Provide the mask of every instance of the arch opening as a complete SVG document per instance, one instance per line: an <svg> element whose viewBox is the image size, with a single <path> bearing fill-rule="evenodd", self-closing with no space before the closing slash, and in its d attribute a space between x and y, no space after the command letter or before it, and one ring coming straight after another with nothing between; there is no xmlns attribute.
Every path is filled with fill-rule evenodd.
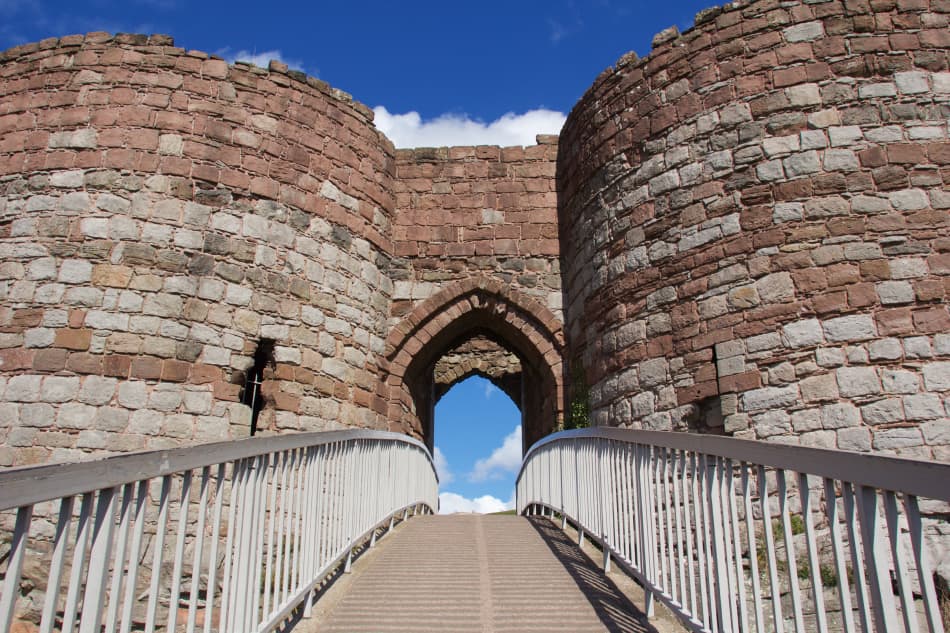
<svg viewBox="0 0 950 633"><path fill-rule="evenodd" d="M543 306L498 284L490 283L465 288L451 287L419 305L393 332L388 343L389 373L387 380L389 395L389 418L395 429L421 437L432 451L434 447L435 404L455 384L472 375L483 375L511 398L522 412L522 451L536 441L559 428L563 420L564 396L561 355L564 340L559 321Z"/></svg>

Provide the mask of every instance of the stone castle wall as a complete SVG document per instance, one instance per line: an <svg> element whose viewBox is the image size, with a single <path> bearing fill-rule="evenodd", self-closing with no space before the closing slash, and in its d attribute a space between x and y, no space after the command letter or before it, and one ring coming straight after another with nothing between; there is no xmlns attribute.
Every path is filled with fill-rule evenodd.
<svg viewBox="0 0 950 633"><path fill-rule="evenodd" d="M249 433L250 408L239 401L256 354L273 344L262 387L265 406L257 425L264 432L324 429L339 425L390 428L430 438L437 378L483 370L500 349L517 356L526 442L555 429L572 395L588 392L570 381L587 380L594 424L719 432L771 440L950 460L947 401L950 392L949 231L950 7L945 0L744 1L702 12L689 32L663 31L647 59L628 55L602 74L573 110L561 135L527 148L468 147L398 150L372 126L372 111L322 82L274 63L266 70L176 48L167 36L73 36L22 46L0 56L0 466L76 459L98 454L241 437ZM473 335L494 343L464 348Z"/></svg>
<svg viewBox="0 0 950 633"><path fill-rule="evenodd" d="M527 147L459 147L432 149L398 150L396 156L395 200L397 209L393 235L395 256L392 316L395 320L408 314L420 301L428 298L447 285L476 276L497 278L561 316L561 296L556 196L554 182L558 138L541 136L538 145Z"/></svg>
<svg viewBox="0 0 950 633"><path fill-rule="evenodd" d="M558 179L568 354L587 369L594 423L644 428L713 430L741 437L950 460L950 316L946 297L950 287L950 154L947 125L950 114L950 5L945 0L788 2L739 2L698 14L695 28L681 35L673 29L658 35L648 59L625 58L601 75L571 113L559 140Z"/></svg>
<svg viewBox="0 0 950 633"><path fill-rule="evenodd" d="M460 147L396 151L393 288L390 341L392 368L386 378L391 398L390 422L423 417L423 424L431 424L429 395L433 369L438 357L473 335L489 335L506 350L517 354L525 368L523 389L532 393L524 402L514 397L522 411L527 438L538 439L556 428L563 406L560 350L564 338L560 338L562 298L554 175L558 138L539 135L537 145L526 147ZM473 365L487 366L502 356L475 347L464 357L450 353L451 367L443 360L437 374L466 375ZM506 393L519 394L522 388L513 381L505 387ZM444 391L440 386L435 392L436 401Z"/></svg>
<svg viewBox="0 0 950 633"><path fill-rule="evenodd" d="M173 47L167 38L89 34L20 47L3 54L0 81L0 230L4 252L0 269L0 446L0 465L79 459L90 451L124 451L248 436L249 407L238 403L255 351L263 338L276 343L263 394L268 404L258 427L267 431L316 430L338 425L384 427L385 404L377 394L377 356L382 350L393 284L387 273L391 250L393 149L371 124L371 112L321 83L285 73L279 66L269 72Z"/></svg>
<svg viewBox="0 0 950 633"><path fill-rule="evenodd" d="M556 137L530 148L479 147L399 151L372 126L372 112L342 92L275 62L266 70L175 47L169 37L95 34L42 41L0 53L0 240L0 467L248 436L252 409L241 401L257 353L273 345L260 388L265 403L256 427L263 432L318 430L342 425L387 428L423 435L413 398L404 388L387 385L386 339L411 311L444 287L472 282L493 292L508 287L560 315L560 289L554 180Z"/></svg>

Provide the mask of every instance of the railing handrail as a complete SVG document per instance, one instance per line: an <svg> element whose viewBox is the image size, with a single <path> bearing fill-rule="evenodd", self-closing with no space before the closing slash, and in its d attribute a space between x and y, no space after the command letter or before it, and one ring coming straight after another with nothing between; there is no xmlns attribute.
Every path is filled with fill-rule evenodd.
<svg viewBox="0 0 950 633"><path fill-rule="evenodd" d="M399 441L422 449L432 463L432 457L425 445L417 439L399 433L360 429L298 433L203 444L180 448L130 453L89 461L40 465L0 471L0 511L25 506L184 471L281 451L358 439Z"/></svg>
<svg viewBox="0 0 950 633"><path fill-rule="evenodd" d="M950 502L950 463L936 462L865 453L810 447L695 433L625 429L613 427L596 427L564 431L547 436L531 446L525 455L516 482L520 480L532 453L549 443L577 438L599 438L671 449L692 451L733 460L766 465L772 467L855 483L880 489Z"/></svg>

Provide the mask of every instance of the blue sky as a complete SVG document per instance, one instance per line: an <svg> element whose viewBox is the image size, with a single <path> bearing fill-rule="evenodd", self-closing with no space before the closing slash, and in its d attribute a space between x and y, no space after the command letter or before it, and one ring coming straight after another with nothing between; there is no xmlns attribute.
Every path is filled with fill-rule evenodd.
<svg viewBox="0 0 950 633"><path fill-rule="evenodd" d="M436 462L440 478L440 499L443 512L462 511L497 511L509 508L513 500L514 481L520 466L522 445L520 412L510 398L484 378L474 376L457 384L437 403L435 411L435 426Z"/></svg>
<svg viewBox="0 0 950 633"><path fill-rule="evenodd" d="M486 0L459 2L427 0L407 2L381 1L311 0L307 2L255 2L207 0L0 0L0 49L53 36L92 31L165 33L174 36L178 46L265 64L276 57L347 92L376 111L398 147L479 142L505 144L532 143L534 134L557 132L567 113L602 70L630 50L647 54L653 34L675 23L682 29L691 25L694 14L716 0L676 0L670 3L641 0Z"/></svg>
<svg viewBox="0 0 950 633"><path fill-rule="evenodd" d="M570 109L601 72L630 50L647 55L654 33L673 25L688 29L696 12L714 4L717 0L675 0L669 3L644 0L481 0L477 2L312 0L298 3L195 0L0 0L0 50L44 38L93 31L172 34L179 46L264 65L276 58L346 91L375 111L377 125L400 147L475 144L532 144L537 133L557 133ZM509 398L482 379L472 378L450 390L436 408L436 442L443 479L443 505L445 509L496 510L510 503L520 443L520 415Z"/></svg>

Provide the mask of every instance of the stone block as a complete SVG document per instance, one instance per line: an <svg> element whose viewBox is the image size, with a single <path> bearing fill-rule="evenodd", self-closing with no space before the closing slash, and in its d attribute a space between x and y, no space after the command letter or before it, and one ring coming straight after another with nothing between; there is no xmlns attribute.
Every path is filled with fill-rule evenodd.
<svg viewBox="0 0 950 633"><path fill-rule="evenodd" d="M844 364L846 359L845 356L844 351L839 348L820 348L816 350L816 363L822 367L837 367Z"/></svg>
<svg viewBox="0 0 950 633"><path fill-rule="evenodd" d="M148 401L148 387L146 383L139 381L126 381L119 384L117 398L117 402L122 406L131 409L141 409L145 407Z"/></svg>
<svg viewBox="0 0 950 633"><path fill-rule="evenodd" d="M159 136L159 143L158 150L159 154L166 155L181 156L183 151L183 139L180 135L174 134L164 134Z"/></svg>
<svg viewBox="0 0 950 633"><path fill-rule="evenodd" d="M806 319L783 325L782 332L785 343L788 347L795 348L809 347L819 345L824 341L821 323L816 319Z"/></svg>
<svg viewBox="0 0 950 633"><path fill-rule="evenodd" d="M98 408L77 402L69 402L61 406L57 415L57 424L60 428L75 429L89 429L93 427L96 414Z"/></svg>
<svg viewBox="0 0 950 633"><path fill-rule="evenodd" d="M783 155L792 153L800 150L800 138L798 134L791 135L765 138L762 143L762 148L768 158L772 158L778 155Z"/></svg>
<svg viewBox="0 0 950 633"><path fill-rule="evenodd" d="M903 340L903 347L905 356L910 359L920 359L931 358L933 355L933 350L929 337L910 337Z"/></svg>
<svg viewBox="0 0 950 633"><path fill-rule="evenodd" d="M842 428L837 431L837 449L842 450L861 452L868 452L872 450L871 433L869 429L861 427L853 427L851 428Z"/></svg>
<svg viewBox="0 0 950 633"><path fill-rule="evenodd" d="M755 288L760 298L763 303L778 303L792 300L795 294L794 287L791 276L788 272L780 272L767 275L755 282Z"/></svg>
<svg viewBox="0 0 950 633"><path fill-rule="evenodd" d="M799 221L803 218L803 211L804 207L801 202L788 202L786 203L776 203L773 209L773 223L779 224L779 223Z"/></svg>
<svg viewBox="0 0 950 633"><path fill-rule="evenodd" d="M917 71L911 71L909 72L897 72L894 76L897 89L903 94L920 94L928 92L930 89L928 78L928 73Z"/></svg>
<svg viewBox="0 0 950 633"><path fill-rule="evenodd" d="M23 346L27 348L45 348L51 346L54 342L56 334L55 330L48 328L33 328L26 330L23 334Z"/></svg>
<svg viewBox="0 0 950 633"><path fill-rule="evenodd" d="M59 273L58 280L63 283L84 283L90 281L92 277L92 263L87 260L77 259L69 259L62 262Z"/></svg>
<svg viewBox="0 0 950 633"><path fill-rule="evenodd" d="M17 375L9 378L4 395L4 399L11 402L36 402L40 400L42 376L37 375Z"/></svg>
<svg viewBox="0 0 950 633"><path fill-rule="evenodd" d="M950 425L944 420L927 422L920 425L921 432L927 445L933 446L936 445L950 445Z"/></svg>
<svg viewBox="0 0 950 633"><path fill-rule="evenodd" d="M129 412L124 409L109 407L101 407L97 410L94 425L96 429L118 433L124 431L128 425L129 419Z"/></svg>
<svg viewBox="0 0 950 633"><path fill-rule="evenodd" d="M734 434L749 429L750 419L748 414L740 413L726 416L724 420L724 429L727 434Z"/></svg>
<svg viewBox="0 0 950 633"><path fill-rule="evenodd" d="M783 34L787 42L792 43L818 40L823 37L825 32L822 21L816 21L801 23L787 27L783 30Z"/></svg>
<svg viewBox="0 0 950 633"><path fill-rule="evenodd" d="M783 166L783 160L776 159L759 164L756 168L756 174L761 181L766 182L772 182L782 180L786 178Z"/></svg>
<svg viewBox="0 0 950 633"><path fill-rule="evenodd" d="M941 361L924 364L922 368L925 388L929 391L946 391L950 390L950 361Z"/></svg>
<svg viewBox="0 0 950 633"><path fill-rule="evenodd" d="M863 134L859 126L833 126L828 129L830 141L832 147L839 147L850 146L858 143L863 140Z"/></svg>
<svg viewBox="0 0 950 633"><path fill-rule="evenodd" d="M848 215L850 211L850 206L847 200L839 196L827 196L809 199L804 203L804 215L806 219L817 219Z"/></svg>
<svg viewBox="0 0 950 633"><path fill-rule="evenodd" d="M837 436L835 431L827 430L820 430L806 433L799 435L798 439L801 446L825 449L835 449L837 442ZM795 443L793 440L785 443Z"/></svg>
<svg viewBox="0 0 950 633"><path fill-rule="evenodd" d="M873 341L868 346L869 357L871 361L882 360L894 360L903 357L903 347L898 339L889 338Z"/></svg>
<svg viewBox="0 0 950 633"><path fill-rule="evenodd" d="M884 368L881 375L883 389L885 393L915 394L920 390L920 377L914 372L906 370L898 370Z"/></svg>
<svg viewBox="0 0 950 633"><path fill-rule="evenodd" d="M824 375L810 376L800 381L800 388L803 399L807 402L815 402L836 400L839 395L836 379L834 374L822 374Z"/></svg>
<svg viewBox="0 0 950 633"><path fill-rule="evenodd" d="M872 367L842 367L835 370L836 374L840 396L847 398L877 394L881 392L881 384L876 369Z"/></svg>
<svg viewBox="0 0 950 633"><path fill-rule="evenodd" d="M655 413L655 403L656 399L654 393L649 391L645 391L635 395L629 399L630 411L632 419L642 419Z"/></svg>
<svg viewBox="0 0 950 633"><path fill-rule="evenodd" d="M56 410L51 404L43 403L37 403L35 404L26 404L19 407L19 417L16 421L19 425L36 428L48 428L53 426L56 418ZM15 422L12 418L10 421Z"/></svg>
<svg viewBox="0 0 950 633"><path fill-rule="evenodd" d="M861 416L857 407L849 403L836 403L823 406L821 412L822 426L826 429L838 429L857 426L861 424Z"/></svg>
<svg viewBox="0 0 950 633"><path fill-rule="evenodd" d="M85 324L86 327L95 330L125 331L128 329L129 315L100 310L91 310L86 313Z"/></svg>
<svg viewBox="0 0 950 633"><path fill-rule="evenodd" d="M905 415L907 420L922 420L941 419L946 418L946 413L940 397L935 394L917 394L902 397Z"/></svg>
<svg viewBox="0 0 950 633"><path fill-rule="evenodd" d="M800 107L820 105L822 101L819 85L812 83L791 86L785 90L791 104L796 107Z"/></svg>
<svg viewBox="0 0 950 633"><path fill-rule="evenodd" d="M816 409L804 409L806 410L797 411L791 414L791 421L793 430L797 433L803 433L818 430L822 428L822 424L820 411Z"/></svg>
<svg viewBox="0 0 950 633"><path fill-rule="evenodd" d="M752 121L753 119L750 107L748 103L741 102L727 105L719 112L720 124L725 127L734 127L742 123Z"/></svg>
<svg viewBox="0 0 950 633"><path fill-rule="evenodd" d="M183 410L187 413L204 415L211 413L212 401L212 393L205 391L193 391L187 390L182 394Z"/></svg>
<svg viewBox="0 0 950 633"><path fill-rule="evenodd" d="M168 387L160 385L150 392L148 400L148 408L158 411L167 412L176 411L182 403L182 393L178 387Z"/></svg>
<svg viewBox="0 0 950 633"><path fill-rule="evenodd" d="M758 411L768 409L782 409L793 405L798 402L799 396L798 390L796 386L789 386L785 387L766 387L745 392L741 396L742 407L746 411Z"/></svg>
<svg viewBox="0 0 950 633"><path fill-rule="evenodd" d="M858 170L860 167L856 154L851 150L837 149L829 149L824 153L823 166L826 171L840 171L849 172Z"/></svg>
<svg viewBox="0 0 950 633"><path fill-rule="evenodd" d="M49 149L93 149L97 147L97 133L95 129L88 128L71 131L56 132L49 135L48 146Z"/></svg>
<svg viewBox="0 0 950 633"><path fill-rule="evenodd" d="M875 338L877 333L873 317L869 315L850 315L826 320L822 323L826 339L830 342L861 341Z"/></svg>
<svg viewBox="0 0 950 633"><path fill-rule="evenodd" d="M923 439L919 429L915 428L891 428L889 429L880 429L875 431L873 437L873 448L876 450L891 450L911 447L915 447L923 445Z"/></svg>
<svg viewBox="0 0 950 633"><path fill-rule="evenodd" d="M865 84L858 87L858 96L863 99L885 97L897 96L897 88L895 83L889 82L881 82L877 83Z"/></svg>
<svg viewBox="0 0 950 633"><path fill-rule="evenodd" d="M164 416L158 412L145 409L140 409L133 412L130 417L127 432L142 435L156 436L160 434L162 425L164 420Z"/></svg>
<svg viewBox="0 0 950 633"><path fill-rule="evenodd" d="M888 198L891 205L896 209L900 211L914 211L930 208L930 198L925 190L919 189L901 189L903 190L893 191L888 193Z"/></svg>
<svg viewBox="0 0 950 633"><path fill-rule="evenodd" d="M57 403L68 402L74 400L78 394L79 386L79 377L49 376L43 380L41 398L42 402Z"/></svg>
<svg viewBox="0 0 950 633"><path fill-rule="evenodd" d="M794 154L783 160L783 164L787 178L796 178L802 176L816 173L821 170L821 165L818 152L814 150Z"/></svg>
<svg viewBox="0 0 950 633"><path fill-rule="evenodd" d="M183 439L191 439L194 435L195 420L194 416L185 414L179 414L177 415L169 415L163 420L162 434L167 437Z"/></svg>
<svg viewBox="0 0 950 633"><path fill-rule="evenodd" d="M764 439L776 436L789 434L792 430L791 421L789 414L781 410L775 410L752 416L751 427L759 439Z"/></svg>
<svg viewBox="0 0 950 633"><path fill-rule="evenodd" d="M875 425L901 422L905 419L902 402L900 398L886 398L861 407L861 414L863 419L866 424Z"/></svg>

